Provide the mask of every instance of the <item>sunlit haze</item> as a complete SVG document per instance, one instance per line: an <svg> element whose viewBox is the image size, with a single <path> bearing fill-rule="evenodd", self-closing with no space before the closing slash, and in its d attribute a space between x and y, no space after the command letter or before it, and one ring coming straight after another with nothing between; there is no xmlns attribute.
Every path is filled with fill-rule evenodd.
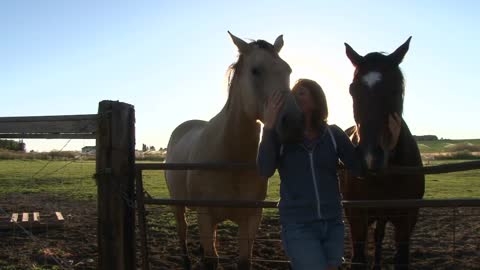
<svg viewBox="0 0 480 270"><path fill-rule="evenodd" d="M143 144L166 148L170 134L177 125L188 119L211 119L223 106L227 97L225 74L229 65L236 61L238 53L226 31L245 39L263 39L272 43L278 35L283 34L285 43L280 55L293 69L291 85L299 78L309 78L317 81L326 92L330 113L329 122L346 128L353 124L351 97L347 91L353 75L353 68L345 54L344 42L348 42L361 55L374 51L391 52L412 35L410 49L401 66L406 79L406 89L404 117L414 135L432 134L449 139L480 138L480 129L477 119L480 114L478 81L478 70L480 41L479 20L480 2L472 1L246 1L239 2L227 1L62 1L58 0L32 1L1 1L0 6L0 88L3 94L0 116L59 115L96 113L101 100L117 100L133 104L136 110L137 149ZM67 140L26 140L28 150L44 151L63 148ZM94 144L92 140L71 140L64 149L75 149Z"/></svg>

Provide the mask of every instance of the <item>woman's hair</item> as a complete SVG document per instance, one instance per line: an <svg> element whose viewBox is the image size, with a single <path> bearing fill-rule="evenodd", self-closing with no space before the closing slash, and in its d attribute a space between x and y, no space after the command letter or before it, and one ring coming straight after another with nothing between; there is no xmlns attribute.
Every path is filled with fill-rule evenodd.
<svg viewBox="0 0 480 270"><path fill-rule="evenodd" d="M316 82L312 80L308 79L299 79L297 81L292 89L292 93L296 96L299 89L304 88L308 89L310 95L313 99L314 104L315 108L312 114L312 124L314 128L319 128L327 124L328 114L328 108L326 98L323 90L320 85Z"/></svg>

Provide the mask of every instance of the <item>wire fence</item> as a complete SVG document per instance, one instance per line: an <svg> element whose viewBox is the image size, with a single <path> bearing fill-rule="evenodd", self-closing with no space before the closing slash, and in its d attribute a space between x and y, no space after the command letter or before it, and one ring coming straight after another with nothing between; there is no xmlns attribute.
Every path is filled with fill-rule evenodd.
<svg viewBox="0 0 480 270"><path fill-rule="evenodd" d="M421 207L417 223L410 241L410 269L474 269L480 265L480 199L475 206L451 206ZM176 233L174 217L167 205L154 205L147 206L147 246L149 254L149 269L180 269L182 265L182 254ZM263 218L254 244L252 261L253 269L289 269L288 260L283 251L280 234L281 229L277 211L269 211ZM238 227L230 221L219 225L216 242L220 258L220 265L225 269L235 269L238 255ZM190 256L194 264L200 264L202 256L200 246L200 238L196 224L197 220L197 212L187 212L188 230L188 245L190 252ZM396 247L394 229L391 223L387 223L383 245L381 269L393 269ZM366 247L367 255L367 262L369 269L374 265L374 248L375 244L373 227L371 226L368 232ZM352 265L350 260L352 249L349 236L349 224L345 218L346 231L344 240L345 246L345 258L344 269L348 269Z"/></svg>
<svg viewBox="0 0 480 270"><path fill-rule="evenodd" d="M480 199L470 200L402 200L380 201L343 201L344 207L357 207L368 209L380 207L393 209L419 207L420 211L415 229L410 242L410 262L409 269L473 269L480 264L480 224ZM176 236L174 217L165 206L182 205L193 207L208 207L277 208L277 202L270 201L206 200L187 200L161 199L144 196L143 190L142 170L196 170L200 169L217 170L237 170L254 169L254 164L217 163L213 164L165 164L136 164L138 215L143 269L166 269L181 268L182 259L180 246ZM278 214L270 212L263 219L261 227L255 241L252 262L254 269L289 269L288 261L283 251L280 238L280 225L278 221ZM219 232L216 241L219 246L220 263L224 269L235 269L235 262L238 255L238 244L237 227L230 222L225 225L219 225ZM480 169L480 161L457 164L448 164L423 168L392 168L388 171L379 172L383 174L393 173L416 174L433 174L476 169ZM387 222L381 265L382 269L393 269L395 253L395 231L391 224ZM189 246L194 263L200 263L201 253L195 215L191 213L188 217L189 223ZM374 262L374 242L371 228L367 240L367 265L372 268ZM352 250L349 236L349 225L346 221L345 248L345 258L350 258ZM347 259L342 267L346 269L353 264Z"/></svg>

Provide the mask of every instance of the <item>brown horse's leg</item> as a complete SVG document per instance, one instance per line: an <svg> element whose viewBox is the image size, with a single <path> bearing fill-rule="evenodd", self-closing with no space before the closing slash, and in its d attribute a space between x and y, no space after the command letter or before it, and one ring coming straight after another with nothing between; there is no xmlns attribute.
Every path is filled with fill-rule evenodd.
<svg viewBox="0 0 480 270"><path fill-rule="evenodd" d="M182 251L183 261L183 265L185 270L190 270L191 268L191 264L188 253L187 242L186 237L187 239L187 224L185 216L185 212L186 208L183 206L174 206L173 208L175 215L177 226L177 233L179 237L179 240Z"/></svg>
<svg viewBox="0 0 480 270"><path fill-rule="evenodd" d="M219 258L215 247L216 235L216 223L208 209L204 208L199 208L197 212L198 214L198 220L199 234L201 246L203 253L202 264L203 262L203 269L208 270L213 270L217 269Z"/></svg>
<svg viewBox="0 0 480 270"><path fill-rule="evenodd" d="M251 261L253 245L257 231L261 221L262 215L262 208L256 209L255 213L247 216L242 221L238 222L239 228L239 238L240 250L238 266L238 270L249 270L251 267Z"/></svg>
<svg viewBox="0 0 480 270"><path fill-rule="evenodd" d="M395 265L395 270L402 270L409 269L410 260L409 252L410 242L410 238L416 224L418 216L418 209L410 209L405 211L401 211L401 214L397 215L397 217L392 219L392 222L395 227L395 240L396 244Z"/></svg>
<svg viewBox="0 0 480 270"><path fill-rule="evenodd" d="M350 232L352 248L351 270L361 270L366 269L367 263L365 253L365 247L368 230L368 220L367 211L363 209L346 209L346 212L348 219L350 227Z"/></svg>
<svg viewBox="0 0 480 270"><path fill-rule="evenodd" d="M382 269L381 266L382 245L385 233L385 230L386 220L382 219L377 219L376 224L374 236L375 240L375 260L374 258L375 263L373 268L374 270L378 270Z"/></svg>

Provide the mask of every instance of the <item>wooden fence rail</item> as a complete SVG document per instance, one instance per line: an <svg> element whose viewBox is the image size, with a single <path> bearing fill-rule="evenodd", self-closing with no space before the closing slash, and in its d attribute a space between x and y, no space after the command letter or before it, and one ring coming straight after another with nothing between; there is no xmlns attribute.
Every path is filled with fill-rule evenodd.
<svg viewBox="0 0 480 270"><path fill-rule="evenodd" d="M25 139L29 138L34 139L95 139L96 135L98 115L96 114L89 114L85 115L70 115L48 116L35 116L13 117L4 117L0 118L0 138L12 138Z"/></svg>
<svg viewBox="0 0 480 270"><path fill-rule="evenodd" d="M137 171L150 170L256 170L257 168L255 163L237 163L217 162L215 163L136 163L135 166ZM466 162L462 162L420 167L390 167L382 171L374 172L377 174L431 174L439 174L463 171L480 169L480 161L470 161Z"/></svg>
<svg viewBox="0 0 480 270"><path fill-rule="evenodd" d="M407 208L411 207L430 208L453 207L480 207L480 199L409 199L407 200L346 200L342 201L343 206L349 208ZM169 199L145 198L143 203L151 205L182 205L192 207L215 207L238 208L278 208L278 201L260 201L226 200L191 200Z"/></svg>

